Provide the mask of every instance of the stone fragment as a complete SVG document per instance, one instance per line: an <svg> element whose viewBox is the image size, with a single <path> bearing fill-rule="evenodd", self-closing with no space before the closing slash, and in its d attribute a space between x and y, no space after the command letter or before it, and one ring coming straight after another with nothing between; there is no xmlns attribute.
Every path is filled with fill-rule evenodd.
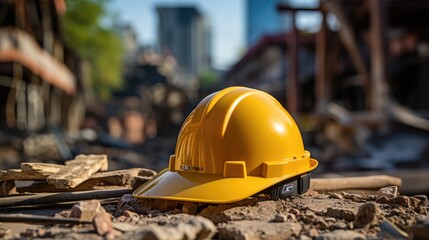
<svg viewBox="0 0 429 240"><path fill-rule="evenodd" d="M194 239L212 239L212 238L216 232L216 226L209 220L200 216L196 216L185 214L177 214L166 217L164 216L152 218L145 223L137 232L130 232L122 236L123 239L148 239L171 240Z"/></svg>
<svg viewBox="0 0 429 240"><path fill-rule="evenodd" d="M0 222L0 239L12 239L12 233L11 229L5 226L3 226Z"/></svg>
<svg viewBox="0 0 429 240"><path fill-rule="evenodd" d="M287 220L287 216L286 216L282 214L276 214L272 220L272 222L286 222Z"/></svg>
<svg viewBox="0 0 429 240"><path fill-rule="evenodd" d="M386 196L382 196L376 199L377 204L378 203L383 204L388 204L390 203L389 198L386 197Z"/></svg>
<svg viewBox="0 0 429 240"><path fill-rule="evenodd" d="M195 215L197 214L197 211L198 203L190 202L185 202L182 207L182 212L186 214Z"/></svg>
<svg viewBox="0 0 429 240"><path fill-rule="evenodd" d="M379 189L378 193L378 197L386 197L390 199L391 198L397 197L398 193L398 187L396 186L387 186L389 187L384 187Z"/></svg>
<svg viewBox="0 0 429 240"><path fill-rule="evenodd" d="M287 239L298 236L301 230L301 225L297 223L291 223L287 222L285 223L258 221L247 221L240 221L228 223L223 223L218 227L219 235L219 239L244 239L248 240L257 239L274 239L272 240L281 239Z"/></svg>
<svg viewBox="0 0 429 240"><path fill-rule="evenodd" d="M344 219L349 221L353 221L355 218L356 212L350 209L347 209L330 207L326 209L328 210L327 211L326 215L330 217Z"/></svg>
<svg viewBox="0 0 429 240"><path fill-rule="evenodd" d="M391 199L391 203L397 204L404 207L409 208L410 208L411 204L411 202L409 198L410 197L404 196L397 196L399 197L394 197L396 198Z"/></svg>
<svg viewBox="0 0 429 240"><path fill-rule="evenodd" d="M17 194L15 186L14 181L0 181L0 197L8 196L10 195Z"/></svg>
<svg viewBox="0 0 429 240"><path fill-rule="evenodd" d="M356 215L355 222L355 227L363 227L376 223L378 218L380 217L382 213L381 210L378 205L372 202L368 202L368 203L363 204L360 206Z"/></svg>
<svg viewBox="0 0 429 240"><path fill-rule="evenodd" d="M99 235L104 236L112 232L113 230L112 222L111 219L111 215L104 211L98 211L93 220L93 224L96 231Z"/></svg>
<svg viewBox="0 0 429 240"><path fill-rule="evenodd" d="M87 221L91 222L94 218L98 212L103 211L104 213L104 209L101 206L100 202L97 200L89 200L85 201L79 201L78 203L74 204L71 210L69 218L70 217L74 218L78 218L82 221Z"/></svg>
<svg viewBox="0 0 429 240"><path fill-rule="evenodd" d="M365 235L362 234L355 231L347 230L336 230L334 231L322 234L316 239L321 240L362 240L366 239Z"/></svg>
<svg viewBox="0 0 429 240"><path fill-rule="evenodd" d="M319 235L319 233L317 229L313 228L312 228L308 231L308 235L313 238L318 237Z"/></svg>
<svg viewBox="0 0 429 240"><path fill-rule="evenodd" d="M129 221L133 222L137 222L140 218L139 214L136 213L128 210L127 210L121 215L123 216L128 219L129 219Z"/></svg>
<svg viewBox="0 0 429 240"><path fill-rule="evenodd" d="M339 199L343 199L343 196L337 193L330 193L328 194L330 198Z"/></svg>
<svg viewBox="0 0 429 240"><path fill-rule="evenodd" d="M118 230L122 232L128 232L137 231L141 229L141 226L130 224L132 223L116 222L114 223L112 223L114 229Z"/></svg>

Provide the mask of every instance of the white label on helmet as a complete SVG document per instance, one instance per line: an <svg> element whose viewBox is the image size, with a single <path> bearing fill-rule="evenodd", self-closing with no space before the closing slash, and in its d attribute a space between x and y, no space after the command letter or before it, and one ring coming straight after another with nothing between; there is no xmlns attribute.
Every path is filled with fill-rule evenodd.
<svg viewBox="0 0 429 240"><path fill-rule="evenodd" d="M282 190L282 194L286 194L293 193L294 188L294 184L287 184L283 186Z"/></svg>

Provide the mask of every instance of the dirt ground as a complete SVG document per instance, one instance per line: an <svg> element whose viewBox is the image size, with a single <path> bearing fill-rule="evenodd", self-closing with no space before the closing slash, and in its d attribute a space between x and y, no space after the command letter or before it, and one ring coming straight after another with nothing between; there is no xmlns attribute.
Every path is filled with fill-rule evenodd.
<svg viewBox="0 0 429 240"><path fill-rule="evenodd" d="M67 225L47 225L43 226L8 223L0 224L0 239L20 239L24 238L39 239L381 239L411 239L415 224L427 224L428 210L428 201L425 195L388 197L368 194L335 193L319 194L316 191L299 196L277 200L271 200L268 196L262 195L251 197L235 203L220 205L170 201L163 200L135 199L129 195L125 195L115 204L109 204L102 206L112 217L112 230L103 236L97 233L95 224ZM71 213L69 207L56 216L67 216ZM52 209L50 214L56 212Z"/></svg>

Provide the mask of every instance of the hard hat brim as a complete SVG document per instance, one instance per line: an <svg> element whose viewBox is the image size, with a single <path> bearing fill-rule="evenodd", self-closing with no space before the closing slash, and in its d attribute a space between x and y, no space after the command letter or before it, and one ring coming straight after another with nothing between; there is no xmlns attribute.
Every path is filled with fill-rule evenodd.
<svg viewBox="0 0 429 240"><path fill-rule="evenodd" d="M286 175L281 177L267 178L253 176L249 176L242 178L226 178L221 175L211 174L204 174L196 172L176 171L169 171L166 169L134 191L133 196L138 198L164 199L168 200L187 201L209 203L229 203L241 200L257 193L277 183L289 178L303 174L304 172L297 172L293 175ZM305 172L309 172L317 166L317 161L311 158L311 168Z"/></svg>

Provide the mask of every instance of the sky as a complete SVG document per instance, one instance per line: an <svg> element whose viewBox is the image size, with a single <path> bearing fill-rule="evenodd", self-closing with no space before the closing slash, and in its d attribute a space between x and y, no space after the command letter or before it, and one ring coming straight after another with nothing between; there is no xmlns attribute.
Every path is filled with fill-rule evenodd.
<svg viewBox="0 0 429 240"><path fill-rule="evenodd" d="M212 50L214 65L217 68L226 68L235 62L240 55L240 53L245 47L244 0L187 0L183 1L171 0L114 0L109 5L109 10L118 12L121 20L130 23L138 33L139 42L144 45L155 45L157 36L157 15L155 9L158 5L187 5L195 5L201 12L207 16L211 24L212 30Z"/></svg>

